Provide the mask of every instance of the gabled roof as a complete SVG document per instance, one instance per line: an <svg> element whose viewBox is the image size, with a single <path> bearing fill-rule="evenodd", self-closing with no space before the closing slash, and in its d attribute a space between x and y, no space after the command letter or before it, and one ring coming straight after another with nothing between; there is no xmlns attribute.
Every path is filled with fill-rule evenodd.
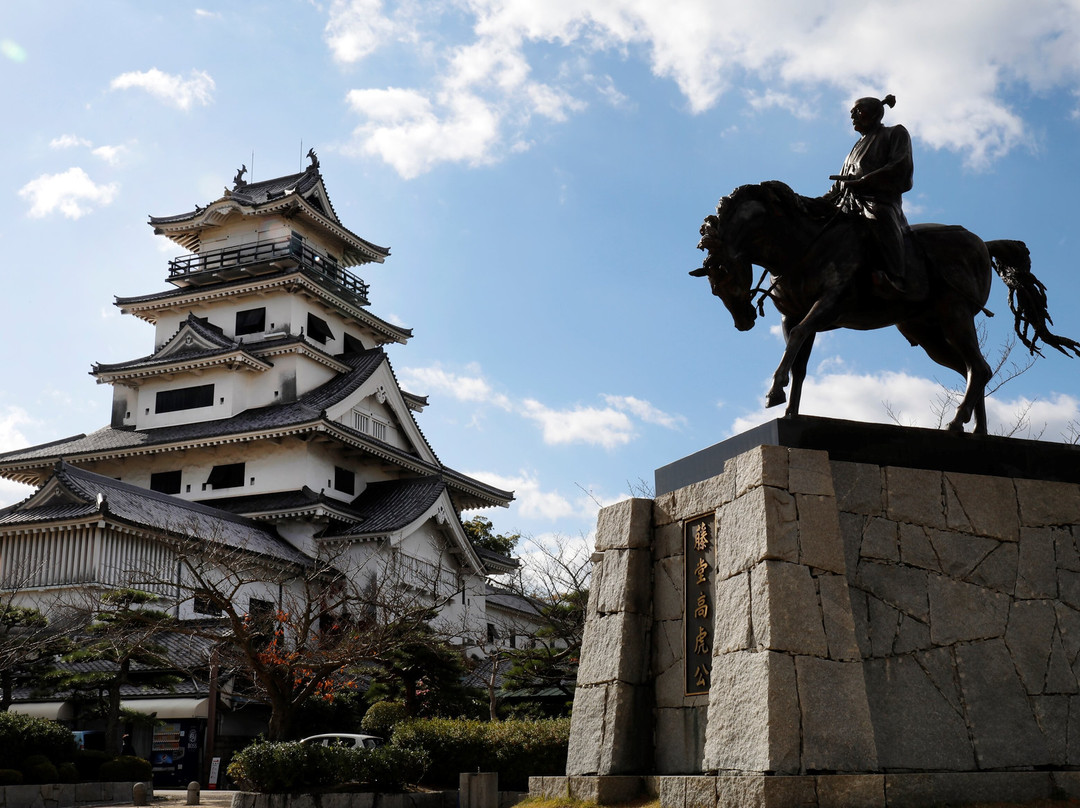
<svg viewBox="0 0 1080 808"><path fill-rule="evenodd" d="M245 166L238 172L232 189L226 188L223 196L204 207L196 206L194 210L170 216L148 218L157 234L164 235L192 252L200 252L202 230L218 226L234 213L257 216L279 213L302 217L306 222L340 241L342 245L342 265L347 267L370 262L382 262L389 254L389 249L365 240L343 226L336 214L325 188L318 161L312 149L308 154L312 161L304 172L252 183L244 181Z"/></svg>
<svg viewBox="0 0 1080 808"><path fill-rule="evenodd" d="M90 373L101 383L137 376L148 376L158 372L202 369L208 366L226 364L232 367L260 371L269 370L273 364L256 357L239 342L228 338L220 328L190 313L172 337L153 354L124 362L111 364L95 363Z"/></svg>
<svg viewBox="0 0 1080 808"><path fill-rule="evenodd" d="M100 383L110 383L123 379L152 376L161 373L177 373L187 371L202 371L213 366L227 366L231 369L268 370L274 365L267 357L290 353L300 352L339 373L348 373L351 367L339 357L332 356L302 335L277 335L246 341L242 338L235 340L226 337L220 329L202 319L189 314L176 333L154 354L119 363L95 363L91 371Z"/></svg>
<svg viewBox="0 0 1080 808"><path fill-rule="evenodd" d="M448 490L445 480L437 475L371 482L353 501L347 502L314 491L306 487L299 490L212 500L214 506L255 518L268 519L321 517L327 520L327 527L317 535L322 539L366 542L390 539L432 514L434 507ZM435 510L436 518L445 523L455 519L457 527L450 527L461 555L476 569L495 574L503 573L516 568L517 560L486 551L472 544L465 533L458 516L444 509L441 518Z"/></svg>
<svg viewBox="0 0 1080 808"><path fill-rule="evenodd" d="M160 311L186 307L216 299L225 298L244 293L263 295L282 288L303 287L308 293L325 301L353 318L372 332L375 337L383 342L406 343L413 335L412 329L393 324L369 312L365 307L356 305L307 277L298 269L284 269L273 274L227 282L217 283L212 286L186 287L138 296L115 297L114 304L124 313L130 313L148 322L156 323Z"/></svg>
<svg viewBox="0 0 1080 808"><path fill-rule="evenodd" d="M344 538L383 535L402 530L425 513L446 489L445 481L436 476L428 476L399 480L370 482L365 489L351 504L351 510L357 515L357 521L349 528L334 534Z"/></svg>
<svg viewBox="0 0 1080 808"><path fill-rule="evenodd" d="M383 349L377 348L365 352L337 357L352 369L303 395L295 402L250 409L229 418L142 430L108 427L59 441L0 454L0 476L34 484L40 484L46 469L62 457L74 462L170 451L183 447L205 446L320 433L386 461L415 476L438 475L445 481L458 509L507 505L514 495L442 466L406 407L400 417L409 419L423 442L424 455L392 445L326 417L326 409L343 400L355 391L379 368L389 361Z"/></svg>
<svg viewBox="0 0 1080 808"><path fill-rule="evenodd" d="M23 501L0 511L0 529L54 522L86 521L90 519L113 521L154 533L195 538L239 548L279 561L306 566L311 560L285 541L270 527L240 516L96 474L60 461L56 465L52 475L39 490Z"/></svg>

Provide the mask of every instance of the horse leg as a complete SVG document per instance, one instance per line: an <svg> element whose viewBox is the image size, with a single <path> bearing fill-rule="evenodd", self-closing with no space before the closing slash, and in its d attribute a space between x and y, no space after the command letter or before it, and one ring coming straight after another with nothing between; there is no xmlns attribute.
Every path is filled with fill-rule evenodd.
<svg viewBox="0 0 1080 808"><path fill-rule="evenodd" d="M985 401L985 389L993 372L982 355L973 318L949 312L935 327L920 329L907 324L899 324L899 329L912 343L921 345L929 357L940 365L953 369L966 379L965 392L953 418L946 427L950 431L964 432L964 425L975 416L974 434L987 434L987 423Z"/></svg>
<svg viewBox="0 0 1080 808"><path fill-rule="evenodd" d="M806 374L808 363L816 334L811 333L805 341L796 356L792 369L790 392L789 400L785 415L789 417L797 415L800 407L802 389Z"/></svg>
<svg viewBox="0 0 1080 808"><path fill-rule="evenodd" d="M785 402L787 398L784 390L787 386L791 377L791 373L805 347L805 353L800 370L797 395L801 397L801 387L814 338L819 329L819 325L825 323L832 317L839 295L835 292L817 300L806 315L796 324L788 330L786 319L783 324L785 331L785 349L780 363L774 373L772 384L767 394L766 406L771 407ZM797 399L794 403L794 411L789 407L788 414L796 414L799 403ZM791 394L796 395L794 386Z"/></svg>

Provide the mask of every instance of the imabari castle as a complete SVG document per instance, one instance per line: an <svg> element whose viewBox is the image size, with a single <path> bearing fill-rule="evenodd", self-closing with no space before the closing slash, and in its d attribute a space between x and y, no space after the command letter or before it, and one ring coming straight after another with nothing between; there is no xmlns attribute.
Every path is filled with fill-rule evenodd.
<svg viewBox="0 0 1080 808"><path fill-rule="evenodd" d="M169 290L116 299L116 306L154 326L153 348L147 355L91 368L97 382L113 386L112 422L98 430L0 455L0 476L37 487L30 497L0 512L0 576L9 600L49 611L67 595L134 585L137 570L171 570L176 538L240 551L280 569L302 569L332 546L337 568L372 571L372 558L421 580L415 596L438 600L444 617L481 636L491 620L487 576L514 570L517 561L473 546L462 527L461 511L509 504L513 495L443 465L414 420L428 400L400 388L383 346L407 342L412 332L370 312L367 285L351 268L386 259L390 251L360 237L339 222L313 152L309 164L304 172L248 184L240 173L220 198L186 213L149 219L154 230L189 253L168 263ZM154 713L183 744L186 732L204 744L209 703L205 685L189 682L166 693L129 689L124 705ZM166 576L155 583L163 605L182 620L212 617L216 613L197 597L175 598ZM77 706L59 699L36 701L23 695L11 709L77 722ZM251 607L274 608L282 594L279 586L247 589ZM244 734L228 726L227 703L211 732Z"/></svg>

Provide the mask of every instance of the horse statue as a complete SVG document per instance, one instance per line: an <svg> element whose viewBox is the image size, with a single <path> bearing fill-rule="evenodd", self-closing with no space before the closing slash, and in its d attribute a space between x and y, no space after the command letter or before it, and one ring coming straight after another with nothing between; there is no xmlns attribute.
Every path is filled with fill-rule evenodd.
<svg viewBox="0 0 1080 808"><path fill-rule="evenodd" d="M913 346L920 346L933 361L966 377L966 391L947 429L961 432L974 415L974 433L987 433L985 389L993 372L981 352L974 317L986 309L993 268L1007 285L1016 334L1032 354L1041 354L1039 340L1067 355L1080 356L1080 342L1050 333L1045 286L1030 272L1030 255L1022 241L1000 240L986 242L962 227L936 224L913 225L906 254L912 287L903 297L882 288L873 271L875 262L873 240L865 238L866 219L842 213L825 200L800 196L779 180L739 187L718 203L716 214L705 218L698 247L708 253L702 266L689 274L709 278L712 293L721 299L741 332L752 328L768 297L781 314L786 346L767 395L767 407L787 402L786 416L796 416L815 334L839 328L866 330L895 326ZM753 264L765 269L756 286L753 281ZM766 271L772 277L769 287L762 287Z"/></svg>

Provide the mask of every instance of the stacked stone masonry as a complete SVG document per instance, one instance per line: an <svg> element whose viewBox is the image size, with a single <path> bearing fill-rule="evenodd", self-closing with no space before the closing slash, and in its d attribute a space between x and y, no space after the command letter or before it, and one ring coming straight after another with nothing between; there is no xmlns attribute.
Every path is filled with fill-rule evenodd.
<svg viewBox="0 0 1080 808"><path fill-rule="evenodd" d="M776 789L803 789L794 804L894 804L952 793L957 777L968 776L968 793L983 793L989 772L1003 773L1023 791L1045 781L1052 793L1072 793L1078 781L1067 769L1080 766L1080 485L831 461L825 452L763 445L727 461L722 474L656 498L622 502L601 512L585 642L574 712L568 776L656 775L673 783L709 779L700 800L656 789L664 806L784 804ZM711 686L708 696L683 695L683 522L715 513L716 543ZM829 798L830 788L879 795L870 801ZM724 795L747 788L761 799Z"/></svg>

